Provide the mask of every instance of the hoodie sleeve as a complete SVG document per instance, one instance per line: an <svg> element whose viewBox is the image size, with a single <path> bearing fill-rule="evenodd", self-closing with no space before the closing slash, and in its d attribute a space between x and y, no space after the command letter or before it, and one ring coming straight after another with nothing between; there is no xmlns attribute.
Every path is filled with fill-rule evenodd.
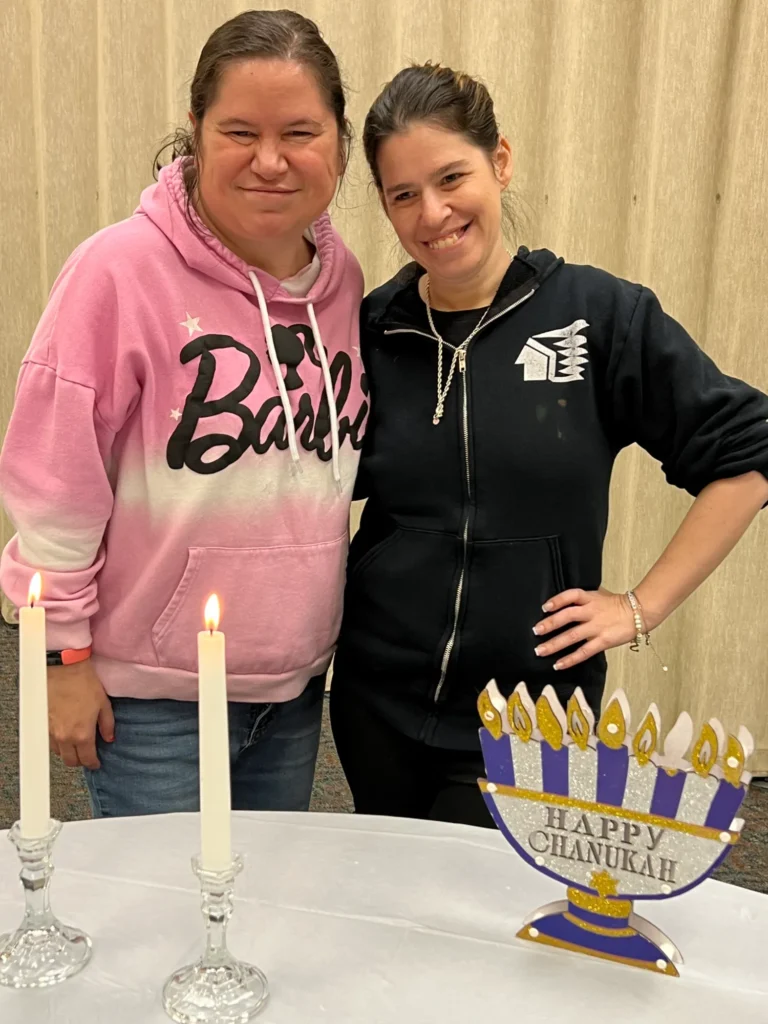
<svg viewBox="0 0 768 1024"><path fill-rule="evenodd" d="M660 462L668 482L696 495L712 481L758 471L768 478L768 399L763 393L740 380L723 374L676 320L664 312L656 296L648 288L641 288L630 316L628 328L608 385L613 419L624 445L635 442Z"/></svg>
<svg viewBox="0 0 768 1024"><path fill-rule="evenodd" d="M359 318L360 353L368 384L371 407L369 411L367 425L356 476L353 497L354 501L368 499L370 492L370 483L367 471L367 458L373 438L374 408L371 391L373 387L373 383L370 371L370 347L373 329L371 319L371 296L367 295L362 301Z"/></svg>
<svg viewBox="0 0 768 1024"><path fill-rule="evenodd" d="M115 396L121 394L121 406L130 401L131 388L122 381L117 359L117 321L114 288L99 258L72 258L56 283L23 364L17 386L14 407L0 457L0 497L17 532L5 548L0 563L0 586L16 606L26 603L30 576L38 570L42 573L48 649L81 648L91 644L89 620L98 607L96 577L104 559L104 532L112 511L113 497L108 471L119 414Z"/></svg>

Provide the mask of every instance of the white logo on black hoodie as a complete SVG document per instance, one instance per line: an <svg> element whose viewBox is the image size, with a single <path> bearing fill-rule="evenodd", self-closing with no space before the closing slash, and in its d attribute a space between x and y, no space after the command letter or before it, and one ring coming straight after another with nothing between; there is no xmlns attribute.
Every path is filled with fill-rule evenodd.
<svg viewBox="0 0 768 1024"><path fill-rule="evenodd" d="M588 340L579 332L590 325L585 320L579 319L567 327L538 334L528 339L516 361L516 365L522 364L524 368L524 381L548 381L559 383L583 380L584 367L588 362L586 346ZM542 343L542 339L560 339L553 343L559 352Z"/></svg>

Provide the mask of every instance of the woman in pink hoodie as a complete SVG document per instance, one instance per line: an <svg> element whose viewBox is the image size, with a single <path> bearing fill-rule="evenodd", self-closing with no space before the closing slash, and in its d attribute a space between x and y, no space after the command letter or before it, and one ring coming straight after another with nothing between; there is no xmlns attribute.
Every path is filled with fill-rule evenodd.
<svg viewBox="0 0 768 1024"><path fill-rule="evenodd" d="M233 806L238 808L299 809L308 807L320 729L323 682L339 628L347 544L348 510L369 403L358 348L358 311L363 289L362 272L325 213L344 169L348 139L344 95L337 62L313 23L293 12L249 11L218 27L202 50L191 88L190 124L178 157L143 194L136 214L79 245L58 278L21 370L14 409L0 460L1 496L17 530L2 556L0 585L15 604L23 604L32 572L42 571L47 619L51 745L68 766L84 766L94 814L107 816L197 809L198 804L196 639L207 595L218 593L227 645Z"/></svg>

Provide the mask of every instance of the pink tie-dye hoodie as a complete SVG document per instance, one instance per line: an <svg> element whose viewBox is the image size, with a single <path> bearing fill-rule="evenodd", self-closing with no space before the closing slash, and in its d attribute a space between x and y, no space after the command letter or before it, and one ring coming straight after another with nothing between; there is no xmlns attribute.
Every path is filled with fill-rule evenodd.
<svg viewBox="0 0 768 1024"><path fill-rule="evenodd" d="M360 267L324 214L311 228L322 270L305 298L296 298L274 278L243 263L212 236L188 207L178 160L144 193L135 215L90 237L74 252L58 278L21 370L16 400L0 461L0 496L17 530L2 556L0 585L16 606L25 602L32 572L42 570L49 649L82 648L93 642L93 665L110 696L197 699L196 640L208 594L218 593L226 637L229 699L254 702L292 699L329 664L339 627L347 548L348 511L369 402L358 347L358 313L364 284Z"/></svg>

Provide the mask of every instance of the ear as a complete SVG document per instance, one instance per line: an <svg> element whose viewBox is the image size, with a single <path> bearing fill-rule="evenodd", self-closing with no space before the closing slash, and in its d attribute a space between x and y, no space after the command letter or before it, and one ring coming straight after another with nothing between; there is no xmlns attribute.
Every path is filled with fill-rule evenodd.
<svg viewBox="0 0 768 1024"><path fill-rule="evenodd" d="M188 119L191 126L193 133L197 128L197 121L193 113L190 111L188 114Z"/></svg>
<svg viewBox="0 0 768 1024"><path fill-rule="evenodd" d="M348 168L352 153L352 140L354 133L350 120L345 117L345 123L347 130L346 136L343 136L341 132L338 132L339 136L339 169L338 178L342 179Z"/></svg>
<svg viewBox="0 0 768 1024"><path fill-rule="evenodd" d="M495 174L497 179L503 190L507 187L511 180L513 172L513 157L511 147L507 139L503 135L500 139L497 149L492 158Z"/></svg>
<svg viewBox="0 0 768 1024"><path fill-rule="evenodd" d="M337 176L340 181L342 179L348 168L350 160L350 147L342 140L340 139L338 159L338 172Z"/></svg>

